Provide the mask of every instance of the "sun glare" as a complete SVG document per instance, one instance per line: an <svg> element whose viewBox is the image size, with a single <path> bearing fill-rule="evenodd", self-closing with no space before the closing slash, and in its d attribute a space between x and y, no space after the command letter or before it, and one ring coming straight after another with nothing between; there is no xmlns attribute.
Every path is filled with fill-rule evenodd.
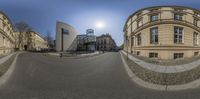
<svg viewBox="0 0 200 99"><path fill-rule="evenodd" d="M106 25L102 22L97 22L96 25L97 28L104 28L105 26Z"/></svg>

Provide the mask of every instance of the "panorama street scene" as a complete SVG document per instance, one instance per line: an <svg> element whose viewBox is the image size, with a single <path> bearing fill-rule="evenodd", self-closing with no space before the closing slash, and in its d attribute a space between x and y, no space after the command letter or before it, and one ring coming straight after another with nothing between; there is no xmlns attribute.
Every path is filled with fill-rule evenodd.
<svg viewBox="0 0 200 99"><path fill-rule="evenodd" d="M200 99L200 0L0 0L0 99Z"/></svg>

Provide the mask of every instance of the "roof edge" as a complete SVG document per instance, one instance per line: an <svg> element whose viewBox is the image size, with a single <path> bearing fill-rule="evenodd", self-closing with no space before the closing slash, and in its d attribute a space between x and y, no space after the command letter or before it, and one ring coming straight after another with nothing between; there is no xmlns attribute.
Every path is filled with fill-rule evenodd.
<svg viewBox="0 0 200 99"><path fill-rule="evenodd" d="M177 7L190 9L194 10L200 13L200 10L196 8L194 8L187 6L171 5L162 5L164 6L161 5L159 6L151 6L143 8L140 9L135 12L129 16L128 17L126 21L124 26L123 31L125 31L126 25L126 24L130 18L131 17L138 13L139 12L147 9L151 9L161 7L159 8L164 7Z"/></svg>

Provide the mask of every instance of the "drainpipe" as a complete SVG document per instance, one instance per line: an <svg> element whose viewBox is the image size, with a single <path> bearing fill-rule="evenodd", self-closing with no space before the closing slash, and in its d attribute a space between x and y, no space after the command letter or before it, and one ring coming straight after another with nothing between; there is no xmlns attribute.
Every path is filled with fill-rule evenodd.
<svg viewBox="0 0 200 99"><path fill-rule="evenodd" d="M127 49L127 60L129 60L128 53L128 44L129 46L128 42L129 44L128 40L128 36L126 36L127 45L126 43Z"/></svg>

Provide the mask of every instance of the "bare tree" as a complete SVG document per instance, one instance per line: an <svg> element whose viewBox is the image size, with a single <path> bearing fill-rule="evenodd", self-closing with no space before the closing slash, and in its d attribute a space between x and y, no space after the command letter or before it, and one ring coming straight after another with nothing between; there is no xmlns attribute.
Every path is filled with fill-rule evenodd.
<svg viewBox="0 0 200 99"><path fill-rule="evenodd" d="M27 40L26 39L27 43L27 47L29 50L32 49L31 43L32 44L33 43L32 40L32 34L31 36L32 29L33 28L29 27L25 35Z"/></svg>
<svg viewBox="0 0 200 99"><path fill-rule="evenodd" d="M24 39L27 39L28 33L30 33L31 29L32 30L30 26L25 22L19 22L15 24L15 28L18 33L19 31L18 38L18 42L17 43L19 44L15 44L18 45L19 50L21 46L22 47L23 47L23 43L22 45ZM26 33L24 36L23 33ZM17 47L18 46L16 46L16 47Z"/></svg>
<svg viewBox="0 0 200 99"><path fill-rule="evenodd" d="M54 44L53 46L53 37L52 37L50 32L48 30L46 37L46 38L48 45L49 48L53 48Z"/></svg>

